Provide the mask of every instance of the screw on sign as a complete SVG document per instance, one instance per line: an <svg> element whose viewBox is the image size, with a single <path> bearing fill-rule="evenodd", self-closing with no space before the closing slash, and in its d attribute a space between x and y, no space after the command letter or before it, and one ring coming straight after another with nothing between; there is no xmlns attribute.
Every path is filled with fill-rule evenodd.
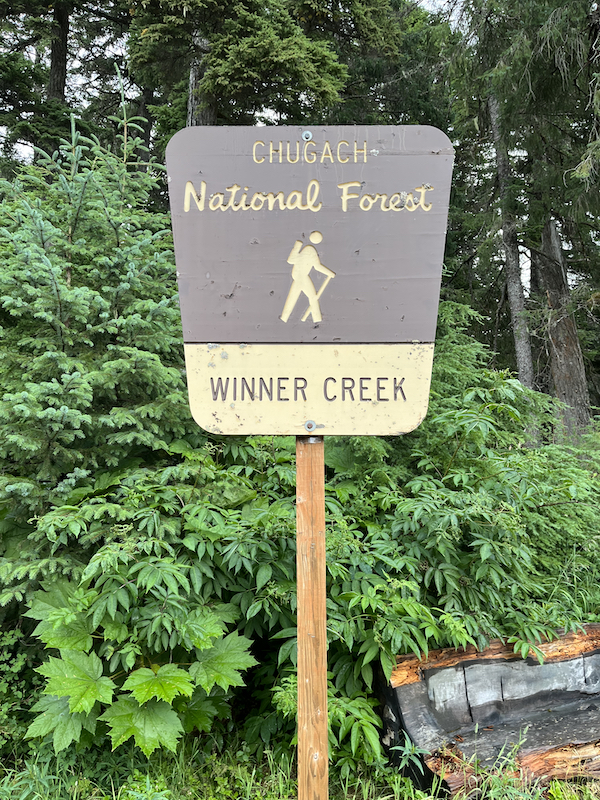
<svg viewBox="0 0 600 800"><path fill-rule="evenodd" d="M325 601L324 435L395 435L417 428L427 412L453 158L452 146L444 133L426 126L341 126L304 129L297 127L187 128L174 136L166 151L191 411L197 423L209 432L224 434L292 434L297 436L299 795L302 800L327 797L327 713Z"/></svg>

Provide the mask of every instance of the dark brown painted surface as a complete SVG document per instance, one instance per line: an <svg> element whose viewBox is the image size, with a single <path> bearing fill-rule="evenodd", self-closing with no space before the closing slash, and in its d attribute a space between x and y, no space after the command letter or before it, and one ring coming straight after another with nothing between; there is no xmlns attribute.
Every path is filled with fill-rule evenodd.
<svg viewBox="0 0 600 800"><path fill-rule="evenodd" d="M435 333L453 155L449 140L442 132L426 126L186 128L172 139L166 152L184 335L185 342L310 343L362 343L433 342ZM300 320L308 302L302 294L287 323L279 319L292 283L292 266L287 262L296 240L308 245L312 231L319 231L324 239L315 246L322 264L334 272L320 300L323 321ZM210 196L221 191L227 203L228 187L239 185L234 204L239 204L247 186L246 203L256 194L302 193L300 201L306 205L309 182L318 180L318 195L311 204L320 210L280 209L278 200L269 211L265 200L262 210L209 210ZM370 210L361 210L358 198L349 198L344 212L340 184L357 182L345 192L379 197ZM187 213L184 209L185 186L190 181L199 196L204 181L204 210L200 211L191 197ZM309 131L313 137L305 152L315 163L304 162L302 132ZM317 291L325 277L312 269L311 278ZM299 163L287 163L287 142L294 160L298 141ZM382 194L384 207L404 207L399 210L381 211ZM282 164L278 161L279 141L283 143ZM275 151L270 164L270 141ZM432 186L423 193L418 187Z"/></svg>

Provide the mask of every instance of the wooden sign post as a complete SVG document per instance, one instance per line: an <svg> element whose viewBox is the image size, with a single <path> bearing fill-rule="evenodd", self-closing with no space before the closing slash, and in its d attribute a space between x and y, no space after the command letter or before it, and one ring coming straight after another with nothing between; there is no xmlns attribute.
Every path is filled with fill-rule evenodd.
<svg viewBox="0 0 600 800"><path fill-rule="evenodd" d="M324 476L323 435L399 435L418 427L427 411L454 150L445 134L428 126L237 127L188 127L174 136L167 149L167 166L191 412L199 425L211 433L295 435L297 440L298 769L300 800L326 800L328 775L327 665Z"/></svg>
<svg viewBox="0 0 600 800"><path fill-rule="evenodd" d="M328 796L328 740L327 673L326 596L324 458L324 437L297 437L296 443L297 563L298 721L298 800L325 800Z"/></svg>

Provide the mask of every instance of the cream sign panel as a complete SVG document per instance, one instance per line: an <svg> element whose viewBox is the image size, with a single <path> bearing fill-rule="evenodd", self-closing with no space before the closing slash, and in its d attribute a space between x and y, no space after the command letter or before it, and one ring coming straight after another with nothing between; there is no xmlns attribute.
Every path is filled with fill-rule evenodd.
<svg viewBox="0 0 600 800"><path fill-rule="evenodd" d="M422 126L359 127L188 128L174 136L166 153L191 407L196 421L208 431L221 433L336 434L396 434L416 428L427 409L453 155L449 140L438 130Z"/></svg>

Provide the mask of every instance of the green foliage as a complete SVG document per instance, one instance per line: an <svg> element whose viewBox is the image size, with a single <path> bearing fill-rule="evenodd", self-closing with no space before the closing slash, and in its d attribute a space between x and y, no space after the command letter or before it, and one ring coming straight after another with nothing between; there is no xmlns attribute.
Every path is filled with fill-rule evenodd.
<svg viewBox="0 0 600 800"><path fill-rule="evenodd" d="M208 730L214 717L226 713L225 693L241 683L241 673L254 664L245 638L225 630L235 619L235 609L200 593L206 576L194 562L194 550L206 546L202 534L207 507L192 507L184 527L178 513L193 488L193 479L179 496L168 485L181 451L201 439L190 420L184 393L179 319L173 284L165 286L167 276L173 277L172 253L166 218L146 210L150 192L158 183L160 173L133 154L140 149L135 120L123 120L119 152L114 154L76 132L52 158L43 155L12 183L4 182L0 246L4 259L0 297L2 392L0 403L0 449L3 460L0 494L3 540L4 604L28 596L36 635L57 653L38 669L48 680L28 737L51 736L56 752L107 730L115 747L132 737L147 755L160 745L173 750L184 728ZM203 485L210 483L210 501L235 506L253 495L243 477L211 482L211 459L207 454ZM172 467L163 467L157 484L136 464L165 458L173 441ZM148 476L156 496L150 505L143 483ZM200 464L190 464L179 477L186 482ZM174 443L181 434L189 434L186 443Z"/></svg>
<svg viewBox="0 0 600 800"><path fill-rule="evenodd" d="M74 742L78 742L84 729L94 735L96 724L97 714L87 714L79 712L71 713L69 706L69 698L65 696L53 696L40 699L31 709L40 713L30 725L26 734L26 738L45 737L51 733L55 753L60 752Z"/></svg>
<svg viewBox="0 0 600 800"><path fill-rule="evenodd" d="M164 785L164 781L155 781L151 779L149 775L143 776L137 770L119 791L118 797L122 800L168 800L172 796L170 791Z"/></svg>
<svg viewBox="0 0 600 800"><path fill-rule="evenodd" d="M109 724L113 750L133 736L136 743L148 757L156 748L163 746L172 751L176 750L177 742L183 731L182 725L176 713L170 708L168 703L161 701L151 700L142 705L133 698L122 697L110 706L101 717Z"/></svg>
<svg viewBox="0 0 600 800"><path fill-rule="evenodd" d="M545 215L558 219L580 319L590 366L596 358L597 204L593 181L597 158L598 82L588 38L597 22L586 3L464 0L459 28L405 0L357 0L343 6L300 0L220 4L210 0L152 0L138 4L4 4L0 73L5 155L14 161L18 139L49 148L0 184L0 599L0 748L3 758L23 758L25 736L46 761L30 761L0 781L0 798L33 798L274 800L295 795L289 756L296 716L295 476L293 439L208 437L196 428L188 413L169 219L157 210L165 201L164 174L146 151L185 124L191 66L197 69L199 98L225 123L271 121L392 124L418 122L450 129L457 144L457 168L429 416L418 430L406 437L329 439L326 444L330 749L336 793L361 798L418 796L403 779L384 770L374 689L391 672L397 654L476 643L501 635L524 658L558 630L600 619L599 454L597 433L569 445L554 442L556 406L489 364L510 364L494 172L485 107L491 91L498 99L515 177L512 192L521 246L535 256ZM88 80L71 81L69 103L84 99L88 121L115 111L114 63L127 46L128 72L119 115L94 136L70 119L65 102L45 99L55 6L66 6L80 65L69 64ZM482 776L483 797L524 796L512 777ZM240 732L244 740L233 759L216 756ZM140 97L159 125L132 115ZM419 753L406 741L400 759L412 765ZM545 310L536 305L531 323L542 333ZM466 330L494 346L488 353ZM194 740L193 769L184 761Z"/></svg>
<svg viewBox="0 0 600 800"><path fill-rule="evenodd" d="M13 182L0 185L4 203L0 245L4 261L0 302L3 334L1 358L3 366L0 451L5 466L0 491L11 508L10 518L21 521L42 509L48 500L66 497L89 470L117 465L127 458L163 448L167 437L184 433L188 421L181 372L181 351L174 287L165 289L165 276L174 274L168 220L143 208L158 179L151 169L128 162L136 143L129 122L122 131L123 155L114 155L73 131L72 141L52 157L42 157Z"/></svg>
<svg viewBox="0 0 600 800"><path fill-rule="evenodd" d="M395 752L396 755L394 763L401 772L408 767L418 770L423 776L424 773L422 757L428 755L429 751L418 747L410 738L406 732L404 732L404 743L391 747L390 750Z"/></svg>
<svg viewBox="0 0 600 800"><path fill-rule="evenodd" d="M476 786L478 795L483 800L544 800L547 796L546 790L541 785L528 781L525 773L519 765L517 757L518 751L526 741L526 729L520 733L518 743L505 746L491 767L484 767L475 759L469 762L469 787L459 792L458 796L465 799L472 791L471 787Z"/></svg>
<svg viewBox="0 0 600 800"><path fill-rule="evenodd" d="M154 110L160 121L161 134L173 135L185 122L185 106L188 100L189 75L195 58L201 62L196 90L200 105L215 107L215 120L227 124L251 123L267 109L289 123L303 121L307 114L314 113L324 106L335 104L346 77L346 68L337 58L329 42L306 31L293 13L293 5L278 0L235 2L224 5L213 0L195 0L185 3L178 0L154 1L136 6L129 41L130 65L137 80L143 84L159 87L164 103L155 103Z"/></svg>
<svg viewBox="0 0 600 800"><path fill-rule="evenodd" d="M53 157L42 156L12 183L2 183L0 338L0 509L2 603L7 615L26 602L35 635L50 652L38 671L47 681L26 735L62 755L108 745L123 752L136 746L146 757L159 750L180 751L187 733L221 748L235 729L243 731L248 754L283 756L294 737L296 641L294 439L244 436L222 440L202 434L191 421L185 402L179 321L174 291L171 243L164 216L150 210L149 197L161 186L157 166L141 159L135 120L123 120L116 154L76 132ZM488 369L486 351L464 332L474 314L458 303L442 303L429 417L413 435L391 439L353 437L326 441L330 746L337 773L346 782L384 763L373 691L379 675L389 677L397 654L444 646L485 645L490 637L503 636L524 656L560 628L572 629L599 610L597 546L586 532L599 528L597 436L592 433L584 448L550 443L556 412L551 401L526 390L508 374ZM540 444L526 447L531 430L539 432ZM567 579L580 592L563 592Z"/></svg>
<svg viewBox="0 0 600 800"><path fill-rule="evenodd" d="M29 735L53 735L57 751L95 725L96 743L106 729L114 748L131 739L148 754L160 746L174 750L184 731L210 732L223 743L228 718L237 713L231 692L242 683L242 673L257 662L247 651L253 641L262 665L249 673L251 700L239 720L251 752L286 752L295 730L295 544L293 439L255 438L205 442L195 449L183 441L174 442L155 466L135 467L82 479L63 505L55 505L36 519L35 548L11 563L15 581L24 569L45 575L44 587L33 594L29 615L38 621L36 635L62 655L41 669L56 707L38 706L54 723L35 720ZM485 645L491 636L504 636L525 656L559 627L574 628L583 618L583 610L574 597L548 597L547 585L565 565L548 561L544 575L535 556L538 534L550 514L568 550L587 525L597 525L597 505L586 502L598 489L597 468L589 450L584 462L571 447L522 447L524 430L534 419L538 428L551 423L554 409L509 377L479 367L480 349L463 347L459 361L453 342L463 344L455 324L439 347L431 415L415 435L398 440L355 438L327 441L328 589L331 749L339 773L349 779L367 764L382 764L383 755L377 732L380 722L370 696L378 669L389 676L398 652L425 652L433 646ZM81 564L78 580L55 581L45 567L50 552ZM463 370L469 359L478 384L470 389ZM59 728L69 706L74 723ZM67 668L74 658L72 650L82 675Z"/></svg>
<svg viewBox="0 0 600 800"><path fill-rule="evenodd" d="M139 669L130 674L122 689L129 689L136 700L140 705L153 698L171 703L175 697L181 694L189 697L193 692L193 685L187 673L172 664L165 664L156 671L146 668Z"/></svg>
<svg viewBox="0 0 600 800"><path fill-rule="evenodd" d="M447 265L446 296L468 302L485 315L473 332L493 350L493 364L514 367L513 312L509 313L500 208L514 218L521 255L531 259L530 282L517 276L513 291L524 290L535 366L535 386L564 398L556 373L551 377L549 329L552 320L546 292L553 279L541 256L543 227L551 218L558 223L566 274L565 295L573 294L567 312L579 329L593 405L598 403L595 381L598 323L595 313L594 289L598 282L597 237L599 222L598 194L593 181L597 146L597 116L594 110L598 51L588 43L596 38L597 23L585 0L536 2L462 0L452 4L464 36L459 47L447 40L445 50L448 60L447 76L453 98L453 130L460 145L457 152ZM507 149L510 178L499 180L488 104L491 97L498 103L500 137ZM564 353L565 363L575 363L575 356Z"/></svg>
<svg viewBox="0 0 600 800"><path fill-rule="evenodd" d="M45 694L69 698L69 711L76 713L80 712L87 714L91 711L96 702L110 703L113 694L114 684L111 680L102 676L102 664L94 652L89 655L75 651L63 650L60 659L50 658L38 671L49 679L44 690Z"/></svg>
<svg viewBox="0 0 600 800"><path fill-rule="evenodd" d="M31 718L30 712L34 706L40 690L42 681L33 669L43 655L35 640L26 637L23 631L7 624L0 633L0 752L5 760L23 755L22 741Z"/></svg>
<svg viewBox="0 0 600 800"><path fill-rule="evenodd" d="M375 712L377 701L366 697L365 692L356 692L350 697L343 691L337 690L330 677L328 692L329 741L330 751L336 754L335 762L336 768L342 780L346 780L363 769L375 766L382 766L385 762L381 746L379 732L381 721ZM275 708L285 717L297 718L297 682L295 674L283 679L280 685L273 690Z"/></svg>

